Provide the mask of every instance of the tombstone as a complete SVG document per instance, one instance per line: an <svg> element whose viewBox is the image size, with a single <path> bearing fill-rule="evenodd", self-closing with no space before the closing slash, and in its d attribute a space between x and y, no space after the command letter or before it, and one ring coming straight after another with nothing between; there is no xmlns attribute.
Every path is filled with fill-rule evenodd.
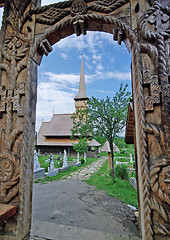
<svg viewBox="0 0 170 240"><path fill-rule="evenodd" d="M86 164L86 153L84 153L84 160Z"/></svg>
<svg viewBox="0 0 170 240"><path fill-rule="evenodd" d="M38 158L36 151L34 151L34 165L33 178L34 180L40 178L44 177L44 172L45 168L41 168L39 163Z"/></svg>
<svg viewBox="0 0 170 240"><path fill-rule="evenodd" d="M79 153L77 153L77 165L80 161L79 160Z"/></svg>
<svg viewBox="0 0 170 240"><path fill-rule="evenodd" d="M56 176L58 173L58 169L55 169L54 165L53 156L52 154L49 160L48 159L49 162L48 173L45 173L45 176L51 177L52 176Z"/></svg>
<svg viewBox="0 0 170 240"><path fill-rule="evenodd" d="M63 164L63 168L67 167L68 166L67 161L67 153L65 149L64 148L64 153Z"/></svg>
<svg viewBox="0 0 170 240"><path fill-rule="evenodd" d="M54 169L54 161L53 160L50 162L49 171L53 171Z"/></svg>
<svg viewBox="0 0 170 240"><path fill-rule="evenodd" d="M49 171L53 171L54 170L54 166L53 155L51 155L49 162L48 172Z"/></svg>
<svg viewBox="0 0 170 240"><path fill-rule="evenodd" d="M40 149L38 149L38 157L40 157L41 156L40 151Z"/></svg>
<svg viewBox="0 0 170 240"><path fill-rule="evenodd" d="M130 162L133 162L133 158L131 153L130 156Z"/></svg>
<svg viewBox="0 0 170 240"><path fill-rule="evenodd" d="M79 153L77 153L77 161L76 166L80 166L81 164L81 162L79 160Z"/></svg>
<svg viewBox="0 0 170 240"><path fill-rule="evenodd" d="M38 157L36 151L35 149L34 154L34 172L35 170L40 168L40 163L39 165Z"/></svg>
<svg viewBox="0 0 170 240"><path fill-rule="evenodd" d="M67 153L65 149L64 148L64 153L63 164L62 168L57 169L61 172L67 171L71 166L68 166L67 161Z"/></svg>

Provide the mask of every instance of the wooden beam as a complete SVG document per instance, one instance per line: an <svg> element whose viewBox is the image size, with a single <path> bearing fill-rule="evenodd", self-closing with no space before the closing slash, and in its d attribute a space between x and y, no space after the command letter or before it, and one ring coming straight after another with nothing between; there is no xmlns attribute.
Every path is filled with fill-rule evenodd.
<svg viewBox="0 0 170 240"><path fill-rule="evenodd" d="M14 206L6 204L0 204L0 223L4 222L5 221L16 214L16 206Z"/></svg>

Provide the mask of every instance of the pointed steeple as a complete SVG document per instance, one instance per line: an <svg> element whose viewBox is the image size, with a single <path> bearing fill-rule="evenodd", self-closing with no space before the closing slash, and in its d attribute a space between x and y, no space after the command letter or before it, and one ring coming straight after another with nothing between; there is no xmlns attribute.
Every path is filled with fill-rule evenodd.
<svg viewBox="0 0 170 240"><path fill-rule="evenodd" d="M87 100L89 99L86 92L85 82L84 69L83 58L82 56L81 67L80 78L79 87L79 91L78 95L74 98L75 101L82 100Z"/></svg>

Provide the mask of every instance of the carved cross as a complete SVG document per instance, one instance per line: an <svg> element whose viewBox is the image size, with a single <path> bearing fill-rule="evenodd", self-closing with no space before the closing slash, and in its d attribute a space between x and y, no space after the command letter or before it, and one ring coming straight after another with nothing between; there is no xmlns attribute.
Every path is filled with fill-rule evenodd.
<svg viewBox="0 0 170 240"><path fill-rule="evenodd" d="M165 28L164 24L169 20L169 16L165 14L161 11L160 10L156 10L149 18L148 22L151 24L155 24L155 30L157 31L161 31L165 30Z"/></svg>
<svg viewBox="0 0 170 240"><path fill-rule="evenodd" d="M166 84L159 85L158 79L157 75L152 75L151 76L150 71L146 70L145 72L144 70L144 76L143 81L144 85L150 85L150 95L145 97L145 109L146 111L150 111L153 110L153 105L156 104L160 103L160 93L162 93L162 102L169 102L170 86L170 84L166 83Z"/></svg>
<svg viewBox="0 0 170 240"><path fill-rule="evenodd" d="M7 90L5 86L1 86L0 89L0 114L7 112L7 110L12 110L13 112L17 112L20 117L24 116L23 98L24 95L25 97L25 87L24 83L21 83L18 88L12 89Z"/></svg>

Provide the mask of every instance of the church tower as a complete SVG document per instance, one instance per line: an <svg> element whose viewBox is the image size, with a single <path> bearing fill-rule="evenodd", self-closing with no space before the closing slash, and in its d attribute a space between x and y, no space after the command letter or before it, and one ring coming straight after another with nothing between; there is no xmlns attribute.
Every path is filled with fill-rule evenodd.
<svg viewBox="0 0 170 240"><path fill-rule="evenodd" d="M75 102L75 106L77 112L78 109L82 109L86 108L87 99L88 101L89 99L86 92L85 82L84 69L83 58L82 56L81 67L80 78L79 87L79 91L78 95L74 98Z"/></svg>

